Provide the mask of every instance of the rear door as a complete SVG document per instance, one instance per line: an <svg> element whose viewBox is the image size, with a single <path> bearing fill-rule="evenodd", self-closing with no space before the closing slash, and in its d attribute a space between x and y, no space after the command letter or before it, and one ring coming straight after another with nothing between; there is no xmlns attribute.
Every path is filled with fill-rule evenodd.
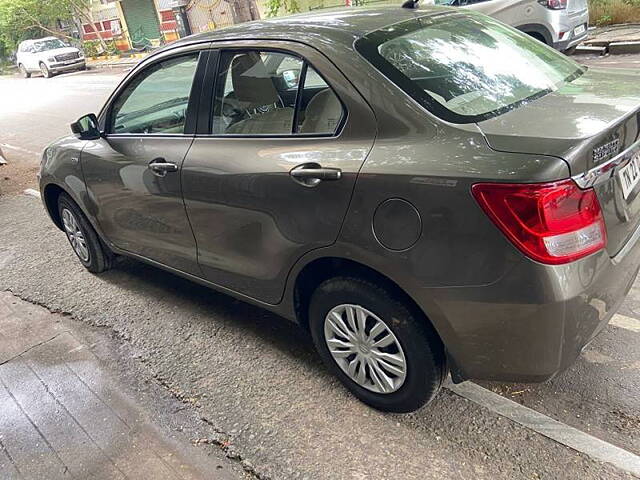
<svg viewBox="0 0 640 480"><path fill-rule="evenodd" d="M199 275L194 238L185 213L181 189L180 174L184 158L194 138L195 122L203 70L206 66L208 51L201 51L193 47L187 47L159 57L136 73L116 92L101 119L104 130L103 138L87 143L81 158L89 198L101 228L108 239L119 248L191 274Z"/></svg>
<svg viewBox="0 0 640 480"><path fill-rule="evenodd" d="M376 130L373 114L367 104L335 66L315 49L292 42L267 42L227 43L211 59L212 73L202 93L210 96L210 101L203 100L197 135L183 166L182 180L186 209L197 241L199 262L204 275L209 281L268 303L277 303L281 298L286 278L293 264L307 251L334 243L347 210L358 172L373 144Z"/></svg>

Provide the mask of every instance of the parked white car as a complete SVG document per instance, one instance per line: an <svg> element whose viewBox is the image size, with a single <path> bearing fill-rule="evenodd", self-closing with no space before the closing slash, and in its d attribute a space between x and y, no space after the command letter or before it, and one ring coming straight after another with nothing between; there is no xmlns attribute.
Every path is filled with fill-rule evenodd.
<svg viewBox="0 0 640 480"><path fill-rule="evenodd" d="M589 35L587 31L589 17L587 0L435 0L436 4L462 7L472 9L488 15L516 28L561 51L570 52Z"/></svg>
<svg viewBox="0 0 640 480"><path fill-rule="evenodd" d="M77 48L69 46L59 39L55 37L46 37L44 38L23 41L19 45L16 60L19 70L23 77L29 78L32 73L39 72L45 77L48 78L57 73L74 70L82 70L86 68L85 58L83 52Z"/></svg>

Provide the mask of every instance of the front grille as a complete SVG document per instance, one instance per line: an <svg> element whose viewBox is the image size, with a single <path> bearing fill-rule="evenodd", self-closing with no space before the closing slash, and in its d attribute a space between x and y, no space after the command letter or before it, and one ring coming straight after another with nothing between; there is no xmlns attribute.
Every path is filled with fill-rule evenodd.
<svg viewBox="0 0 640 480"><path fill-rule="evenodd" d="M73 52L71 53L63 54L55 56L55 60L58 61L64 61L71 60L79 58L79 53L77 52Z"/></svg>

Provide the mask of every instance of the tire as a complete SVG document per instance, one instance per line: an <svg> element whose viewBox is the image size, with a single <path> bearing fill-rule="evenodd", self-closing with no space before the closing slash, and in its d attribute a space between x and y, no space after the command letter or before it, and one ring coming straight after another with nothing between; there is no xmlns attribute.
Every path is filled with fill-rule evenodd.
<svg viewBox="0 0 640 480"><path fill-rule="evenodd" d="M47 78L51 78L53 75L51 71L48 68L42 61L40 64L39 63L41 74L42 72L43 77Z"/></svg>
<svg viewBox="0 0 640 480"><path fill-rule="evenodd" d="M111 268L114 256L113 254L99 238L97 234L83 213L73 200L67 194L63 193L59 195L58 204L58 210L65 234L75 254L86 269L93 273L101 273ZM85 248L77 246L80 239Z"/></svg>
<svg viewBox="0 0 640 480"><path fill-rule="evenodd" d="M422 315L384 287L357 277L335 277L321 283L312 295L309 310L309 322L314 344L325 364L357 398L376 409L391 412L408 412L416 410L431 401L439 391L446 375L446 364L443 346L436 332ZM366 341L358 340L357 348L343 348L344 340L350 343L345 335L335 335L336 331L326 319L330 313L335 325L336 315L340 316L352 335L356 331L349 327L348 308L357 316L360 311L364 316L365 333L378 332ZM377 382L386 386L386 392L380 391L373 379L372 358L377 359L385 354L390 354L397 358L404 356L404 374L395 374L383 364L383 372L391 382ZM350 375L347 369L359 358L369 363L364 368L364 376L359 384L354 378L358 378L362 364ZM371 343L381 343L391 332L393 344L376 349ZM327 338L335 349L339 350L342 358L336 359L329 349ZM386 329L381 331L377 323L381 321ZM357 352L350 355L346 357L347 352ZM381 365L377 363L378 372Z"/></svg>
<svg viewBox="0 0 640 480"><path fill-rule="evenodd" d="M27 71L23 64L19 64L19 71L23 78L29 78L31 77L31 73Z"/></svg>

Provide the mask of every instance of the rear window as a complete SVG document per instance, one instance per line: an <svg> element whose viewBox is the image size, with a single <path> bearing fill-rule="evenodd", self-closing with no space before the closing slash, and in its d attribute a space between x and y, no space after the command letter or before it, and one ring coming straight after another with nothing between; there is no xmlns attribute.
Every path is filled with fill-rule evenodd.
<svg viewBox="0 0 640 480"><path fill-rule="evenodd" d="M481 14L473 13L446 12L441 14L420 17L377 30L359 39L356 43L357 51L392 81L426 108L444 120L456 123L477 122L503 113L557 89L581 75L585 70L572 60L525 34Z"/></svg>

